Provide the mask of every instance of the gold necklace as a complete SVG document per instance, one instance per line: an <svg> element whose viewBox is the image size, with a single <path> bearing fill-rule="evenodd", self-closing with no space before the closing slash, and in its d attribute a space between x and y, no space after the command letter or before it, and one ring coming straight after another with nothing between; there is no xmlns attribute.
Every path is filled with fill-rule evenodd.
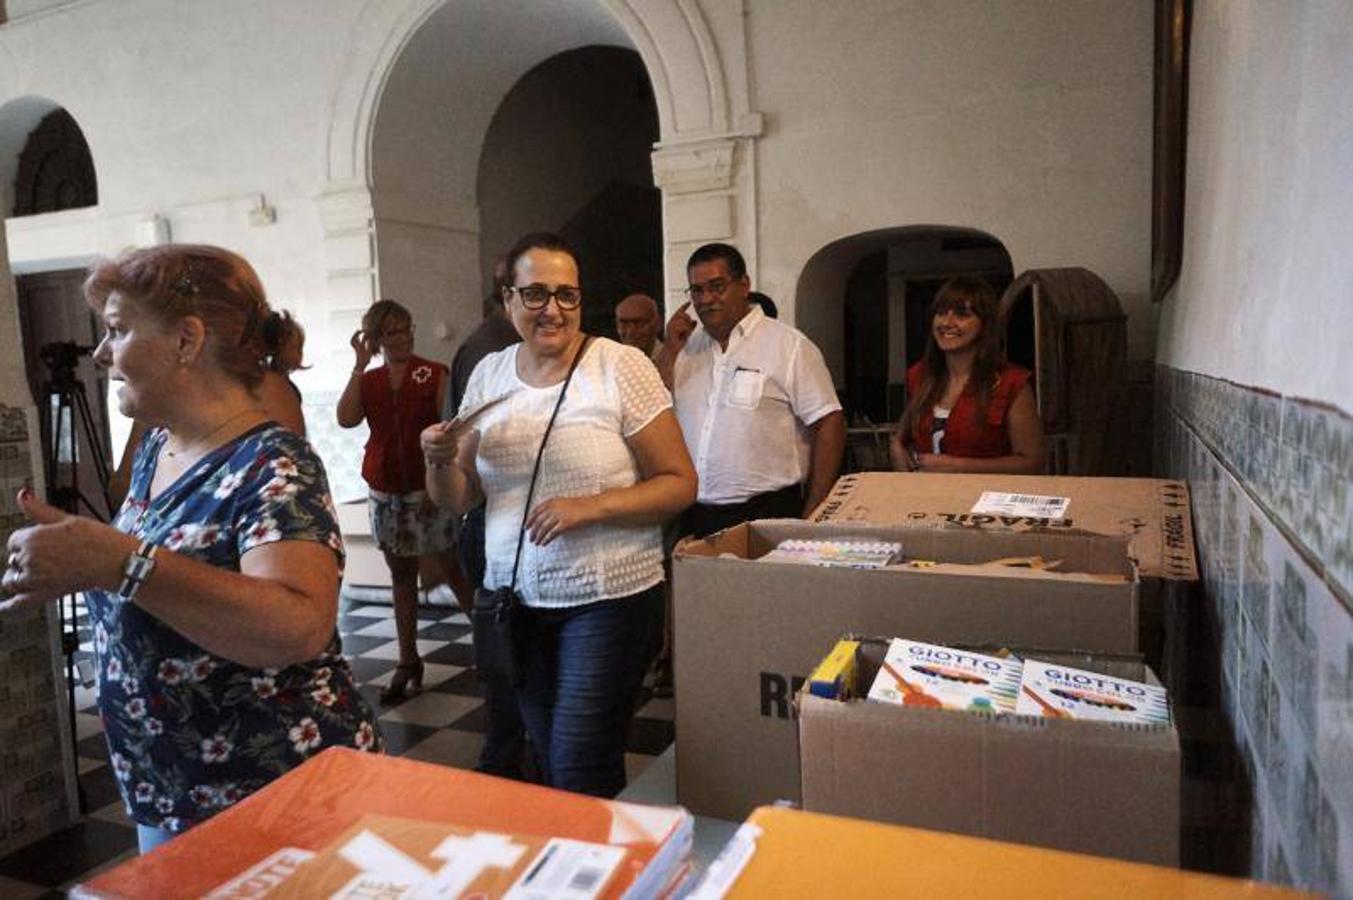
<svg viewBox="0 0 1353 900"><path fill-rule="evenodd" d="M177 459L180 455L185 455L191 450L208 440L232 422L247 414L260 412L257 408L247 408L232 415L221 422L209 432L178 450L170 450L167 441L164 447L165 454L172 459Z"/></svg>

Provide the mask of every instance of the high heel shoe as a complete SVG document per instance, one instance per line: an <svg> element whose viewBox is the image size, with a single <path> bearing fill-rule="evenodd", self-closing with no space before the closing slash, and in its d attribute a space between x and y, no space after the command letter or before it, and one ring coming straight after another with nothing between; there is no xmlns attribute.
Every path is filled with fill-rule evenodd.
<svg viewBox="0 0 1353 900"><path fill-rule="evenodd" d="M404 699L421 691L424 673L424 663L420 660L412 663L398 663L394 670L389 685L381 690L379 695L381 703L388 703Z"/></svg>

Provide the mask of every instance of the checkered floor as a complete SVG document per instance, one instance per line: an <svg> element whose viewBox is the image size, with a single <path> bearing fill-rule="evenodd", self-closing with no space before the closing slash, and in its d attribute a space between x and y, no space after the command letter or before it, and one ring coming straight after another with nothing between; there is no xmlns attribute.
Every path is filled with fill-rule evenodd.
<svg viewBox="0 0 1353 900"><path fill-rule="evenodd" d="M344 648L362 692L377 711L390 754L467 769L477 762L486 720L481 688L471 667L473 658L469 621L456 609L425 607L420 609L418 647L425 661L424 690L419 694L387 707L379 704L378 692L389 680L398 657L391 606L344 600L339 622ZM0 859L0 898L61 897L66 889L102 869L136 855L135 829L123 810L115 780L109 768L93 688L76 687L76 730L79 779L87 813L79 823ZM673 741L673 700L652 698L645 687L629 738L626 766L631 781ZM85 634L80 655L86 657L93 651Z"/></svg>

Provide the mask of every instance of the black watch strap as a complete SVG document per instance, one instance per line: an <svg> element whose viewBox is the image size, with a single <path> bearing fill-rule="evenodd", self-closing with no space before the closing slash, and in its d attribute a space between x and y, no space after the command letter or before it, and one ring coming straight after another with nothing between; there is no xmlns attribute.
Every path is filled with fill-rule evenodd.
<svg viewBox="0 0 1353 900"><path fill-rule="evenodd" d="M128 556L123 566L122 579L117 593L125 601L131 601L151 575L155 567L155 556L159 548L149 541L143 540L136 551Z"/></svg>

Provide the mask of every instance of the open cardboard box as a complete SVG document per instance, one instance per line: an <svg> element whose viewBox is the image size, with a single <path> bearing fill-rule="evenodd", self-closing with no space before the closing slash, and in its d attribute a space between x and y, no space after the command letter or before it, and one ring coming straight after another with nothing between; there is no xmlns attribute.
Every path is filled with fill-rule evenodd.
<svg viewBox="0 0 1353 900"><path fill-rule="evenodd" d="M841 701L814 696L805 689L798 694L803 809L1164 865L1179 865L1180 750L1174 725L1141 725L906 707L860 699ZM1139 659L1115 655L1030 652L1022 655L1126 679L1159 684ZM863 639L857 653L856 694L867 694L889 646L885 639ZM990 653L994 648L965 648Z"/></svg>
<svg viewBox="0 0 1353 900"><path fill-rule="evenodd" d="M798 743L791 715L793 696L824 652L844 632L900 634L935 643L991 644L1132 654L1138 648L1137 581L1126 538L1082 534L997 532L868 526L855 523L814 525L797 519L746 523L701 540L683 540L674 553L677 800L697 814L742 820L755 806L799 797ZM793 538L888 540L901 541L905 556L940 562L934 569L845 569L755 561L782 540ZM1058 570L1044 571L973 565L996 558L1033 555L1064 561Z"/></svg>
<svg viewBox="0 0 1353 900"><path fill-rule="evenodd" d="M1198 579L1189 494L1186 483L1167 479L869 472L842 476L808 520L816 522L851 522L924 528L1115 535L1126 538L1140 578L1138 605L1141 624L1140 646L1148 662L1171 690L1182 691L1189 662L1189 585ZM977 501L986 492L1066 498L1069 502L1062 518L972 512Z"/></svg>

